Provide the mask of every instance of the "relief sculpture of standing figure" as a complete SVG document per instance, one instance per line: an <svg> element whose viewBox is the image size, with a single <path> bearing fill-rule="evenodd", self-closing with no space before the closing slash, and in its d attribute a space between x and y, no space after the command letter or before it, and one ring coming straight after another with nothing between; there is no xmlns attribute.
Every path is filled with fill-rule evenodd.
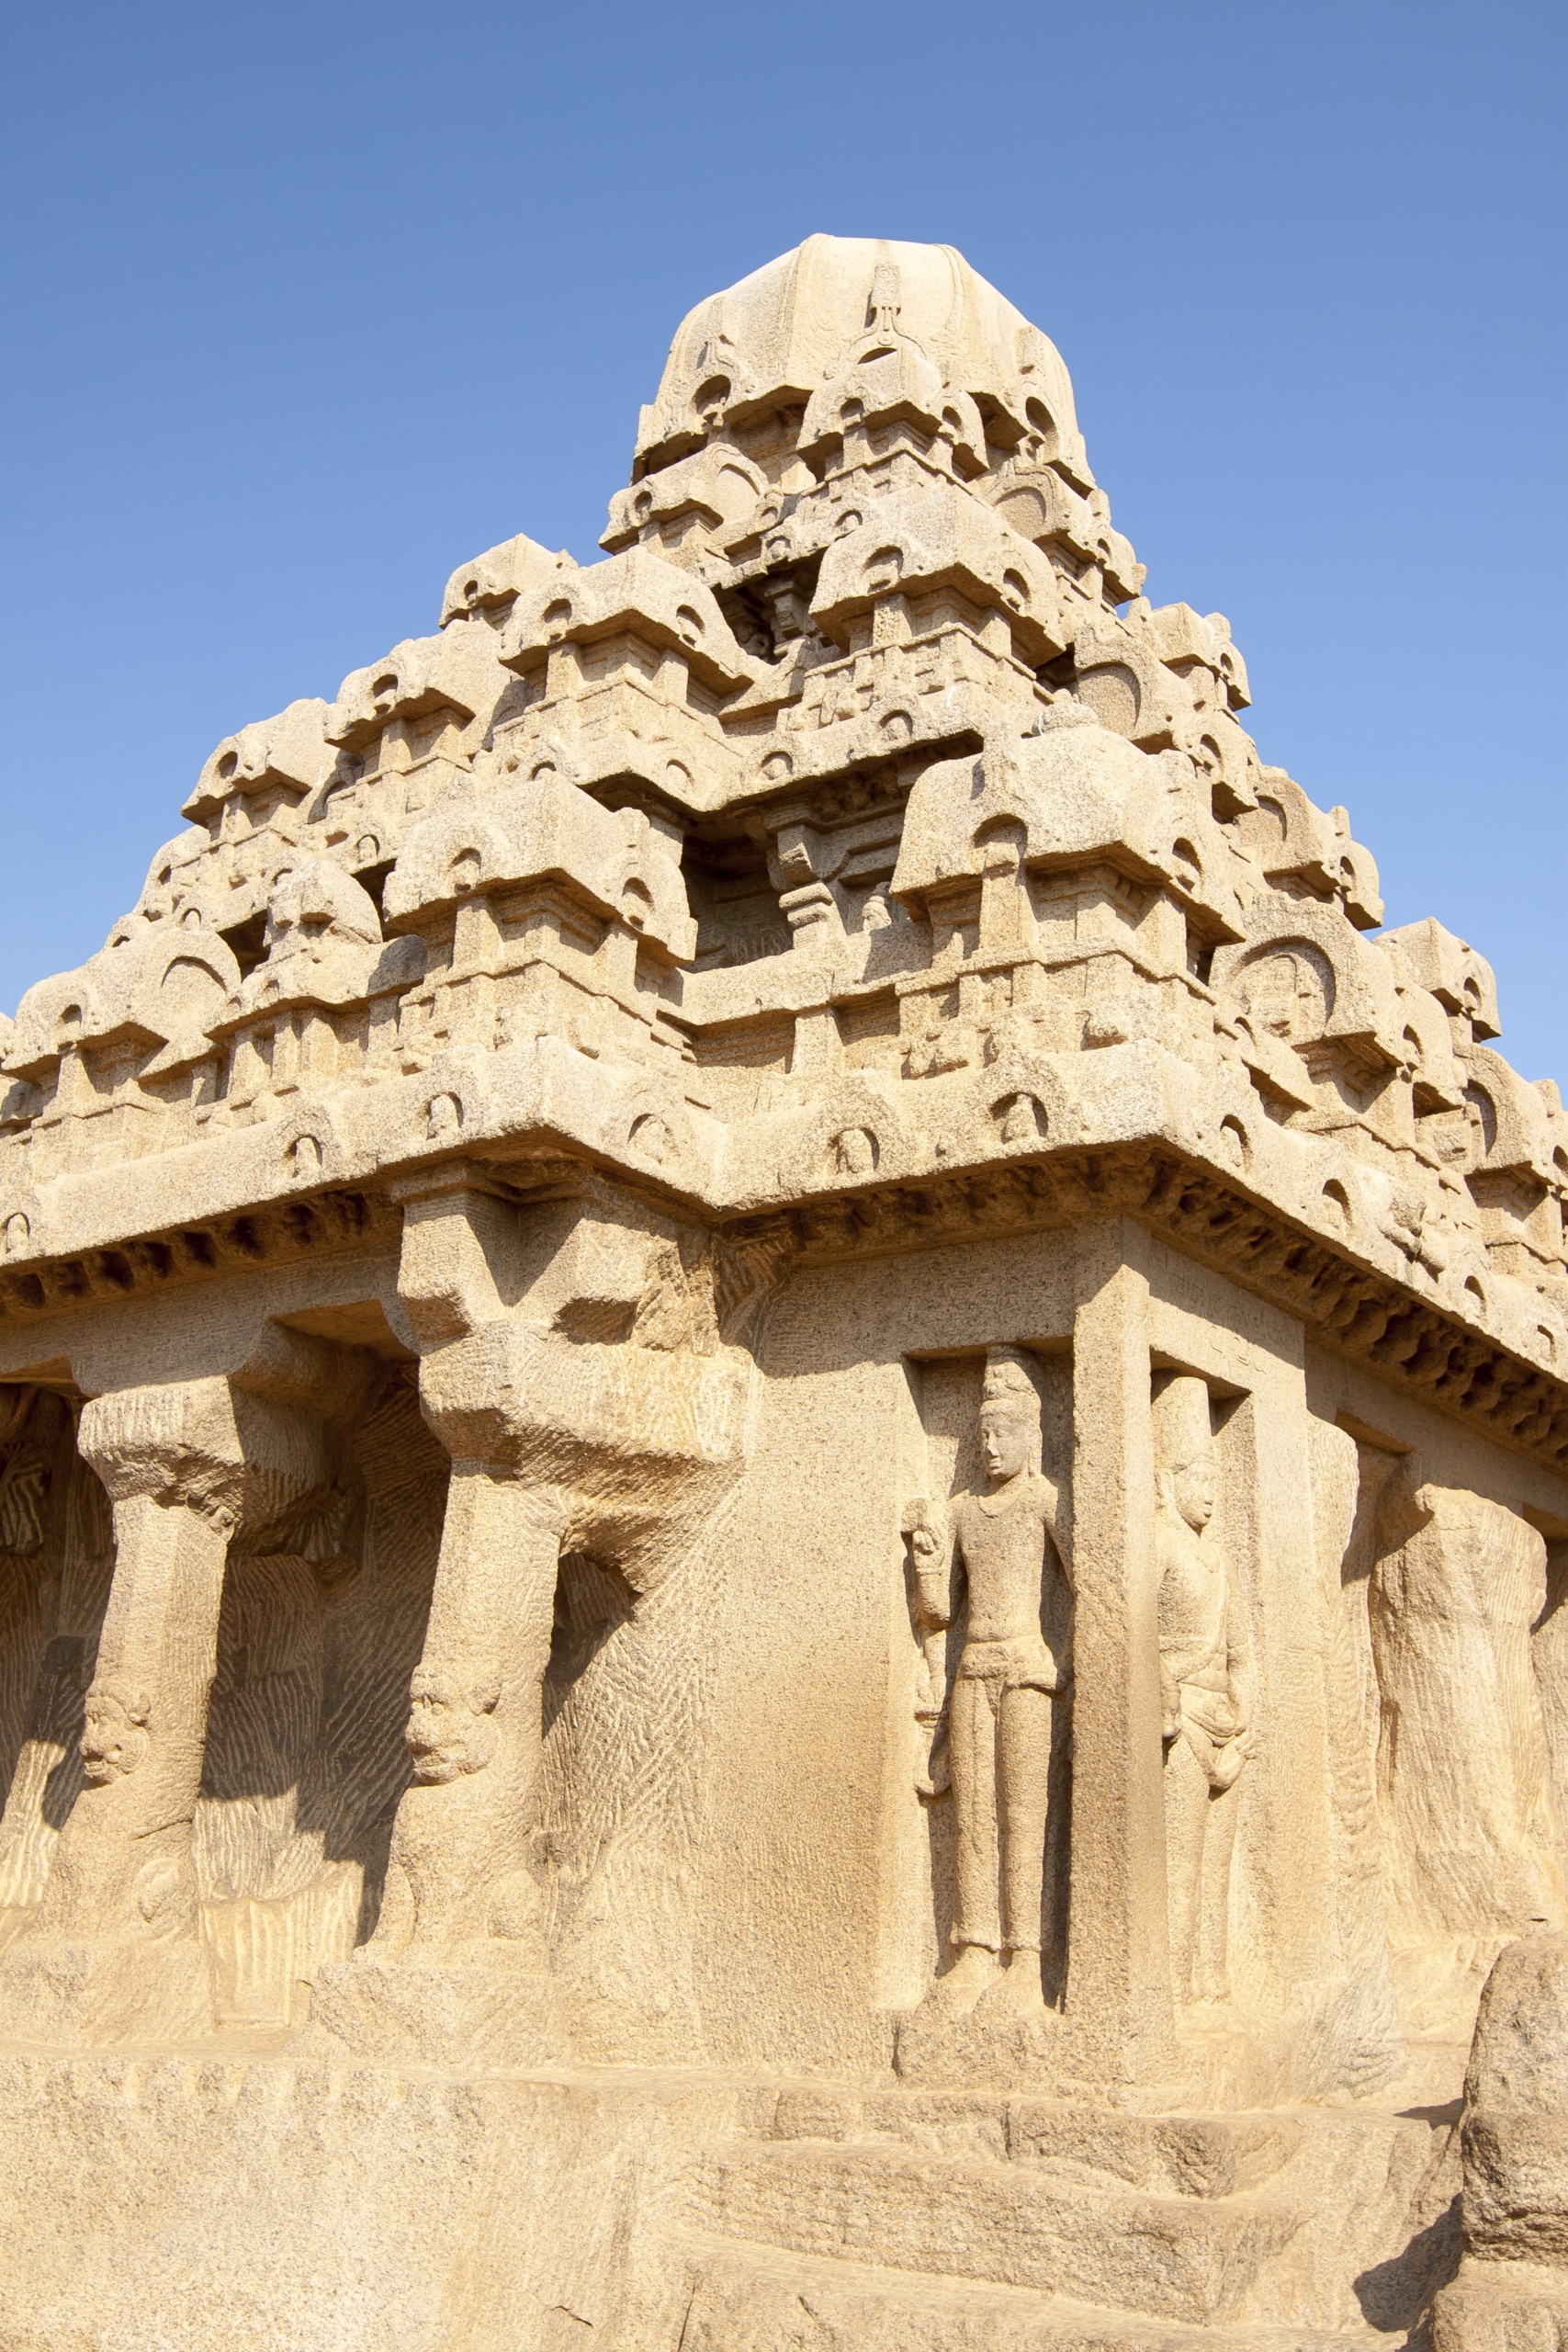
<svg viewBox="0 0 1568 2352"><path fill-rule="evenodd" d="M1208 1386L1199 1376L1177 1374L1154 1400L1157 1466L1156 1563L1171 1962L1177 2002L1225 1997L1227 1926L1235 1811L1228 1795L1252 1752L1255 1672L1247 1609L1213 1529L1216 1476Z"/></svg>
<svg viewBox="0 0 1568 2352"><path fill-rule="evenodd" d="M1043 1891L1055 1752L1060 1788L1066 1757L1066 1706L1071 1684L1071 1589L1057 1488L1041 1473L1041 1397L1021 1351L996 1347L987 1351L979 1419L987 1491L960 1494L952 1504L950 1548L927 1523L913 1527L919 1618L931 1659L931 1635L953 1622L959 1570L967 1588L967 1630L950 1702L949 1768L956 1817L956 1894L952 1937L959 1957L931 1996L941 2007L962 2014L984 1997L987 2013L1032 2014L1044 2008L1041 1962Z"/></svg>

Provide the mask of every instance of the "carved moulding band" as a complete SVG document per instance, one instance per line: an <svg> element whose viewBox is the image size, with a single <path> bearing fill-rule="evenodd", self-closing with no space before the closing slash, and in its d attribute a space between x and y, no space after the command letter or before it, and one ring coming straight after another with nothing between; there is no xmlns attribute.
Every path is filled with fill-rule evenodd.
<svg viewBox="0 0 1568 2352"><path fill-rule="evenodd" d="M1568 1465L1568 1385L1451 1313L1173 1149L1133 1144L1099 1150L1059 1151L914 1182L870 1186L728 1223L719 1229L731 1244L786 1237L795 1250L807 1259L893 1253L1003 1231L1061 1228L1106 1216L1126 1216L1307 1323L1320 1340L1368 1363L1493 1436L1558 1469Z"/></svg>
<svg viewBox="0 0 1568 2352"><path fill-rule="evenodd" d="M1360 1258L1172 1147L1134 1142L1093 1149L1055 1147L946 1174L840 1189L750 1216L711 1219L716 1236L749 1255L761 1244L769 1259L888 1253L998 1232L1060 1227L1107 1215L1129 1216L1307 1323L1320 1338L1554 1469L1568 1466L1568 1385ZM238 1266L384 1248L397 1238L400 1211L384 1190L332 1191L161 1233L0 1275L0 1321L222 1276ZM486 1165L503 1188L516 1166L497 1157ZM553 1172L588 1164L558 1148ZM642 1188L671 1193L649 1170L637 1170ZM536 1178L536 1153L520 1154Z"/></svg>

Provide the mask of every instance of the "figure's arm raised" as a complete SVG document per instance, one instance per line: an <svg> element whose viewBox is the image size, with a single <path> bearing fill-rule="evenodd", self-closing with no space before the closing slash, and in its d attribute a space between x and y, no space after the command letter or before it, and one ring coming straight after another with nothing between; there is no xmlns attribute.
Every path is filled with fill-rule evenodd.
<svg viewBox="0 0 1568 2352"><path fill-rule="evenodd" d="M908 1505L901 1520L915 1571L914 1622L921 1653L921 1667L917 1685L915 1717L923 1729L915 1771L915 1787L923 1796L937 1797L950 1786L943 1734L947 1716L949 1631L955 1610L954 1585L955 1549L945 1513L924 1500Z"/></svg>
<svg viewBox="0 0 1568 2352"><path fill-rule="evenodd" d="M957 1552L944 1512L923 1499L908 1505L903 1515L903 1531L910 1545L916 1581L916 1613L923 1630L934 1632L947 1628L953 1620L954 1568Z"/></svg>

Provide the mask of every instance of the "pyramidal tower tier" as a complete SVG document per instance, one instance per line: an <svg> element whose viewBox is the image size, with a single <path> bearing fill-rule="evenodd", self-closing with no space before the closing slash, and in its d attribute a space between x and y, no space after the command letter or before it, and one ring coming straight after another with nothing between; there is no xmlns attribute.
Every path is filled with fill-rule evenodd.
<svg viewBox="0 0 1568 2352"><path fill-rule="evenodd" d="M1091 468L1058 352L950 248L818 236L697 308L680 327L593 563L513 537L452 573L434 629L216 746L134 906L89 960L28 989L0 1041L0 2234L23 2257L26 2341L552 2352L584 2324L625 2352L765 2352L796 2343L803 2302L834 2344L1294 2352L1416 2326L1469 2245L1442 2346L1510 2295L1559 2309L1551 2168L1536 2149L1568 2007L1568 1116L1503 1058L1491 968L1435 919L1386 930L1372 855L1252 740L1247 668L1224 615L1155 605ZM1452 2126L1483 1984L1496 1962L1471 2077L1465 2180Z"/></svg>
<svg viewBox="0 0 1568 2352"><path fill-rule="evenodd" d="M1057 351L949 249L818 237L696 310L681 327L594 564L513 537L453 572L434 636L406 639L319 699L243 727L213 751L135 906L85 966L29 988L5 1035L0 1332L22 1363L28 1321L74 1305L222 1278L233 1217L250 1213L258 1250L334 1243L346 1217L375 1217L402 1174L474 1154L524 1184L543 1154L611 1169L713 1225L857 1250L1072 1208L1091 1153L1114 1197L1509 1442L1568 1462L1568 1277L1562 1232L1568 1130L1554 1085L1521 1081L1501 1057L1490 967L1433 920L1382 933L1377 869L1340 807L1323 812L1247 733L1247 672L1224 616L1143 599L1143 572L1093 477Z"/></svg>

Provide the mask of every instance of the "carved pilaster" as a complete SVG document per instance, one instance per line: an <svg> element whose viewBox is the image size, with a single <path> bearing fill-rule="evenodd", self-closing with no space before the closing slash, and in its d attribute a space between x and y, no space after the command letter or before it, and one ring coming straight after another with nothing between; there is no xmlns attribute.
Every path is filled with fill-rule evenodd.
<svg viewBox="0 0 1568 2352"><path fill-rule="evenodd" d="M1112 1222L1079 1234L1074 1336L1073 1555L1075 1568L1075 1702L1071 1884L1066 2009L1077 2051L1113 2078L1145 2079L1168 2068L1173 2046L1165 1849L1148 1295L1134 1230Z"/></svg>
<svg viewBox="0 0 1568 2352"><path fill-rule="evenodd" d="M0 1653L0 1781L6 1784L5 1815L0 1820L0 1947L17 1932L43 1889L61 1824L81 1784L76 1749L83 1725L83 1703L107 1585L108 1512L96 1481L74 1455L71 1415L62 1399L28 1387L0 1392L0 1575L7 1579Z"/></svg>
<svg viewBox="0 0 1568 2352"><path fill-rule="evenodd" d="M46 2034L67 2022L86 2038L204 2030L213 2021L191 1851L227 1548L241 1524L259 1529L298 1509L327 1482L321 1429L311 1415L246 1392L221 1376L126 1391L96 1399L83 1410L78 1443L113 1503L115 1569L85 1711L81 1755L86 1782L63 1828L38 1914L7 1952L0 1997L16 2030Z"/></svg>
<svg viewBox="0 0 1568 2352"><path fill-rule="evenodd" d="M526 1833L542 1745L542 1687L548 1657L564 1505L553 1493L483 1464L454 1465L425 1649L412 1685L408 1741L415 1781L400 1805L390 1860L391 1886L383 1910L381 1940L448 1950L498 1934L508 1937L527 1921Z"/></svg>
<svg viewBox="0 0 1568 2352"><path fill-rule="evenodd" d="M446 1170L407 1201L400 1291L421 1351L420 1404L454 1465L424 1651L412 1684L408 1739L414 1777L397 1811L383 1911L371 1944L351 1962L322 1972L313 2014L356 2046L410 2045L430 2056L452 2041L547 2055L562 2041L545 1965L546 1901L530 1866L558 1558L564 1543L626 1570L633 1589L645 1589L644 1563L677 1557L740 1462L746 1361L717 1340L709 1272L694 1272L661 1220L595 1192L515 1207L479 1170Z"/></svg>

